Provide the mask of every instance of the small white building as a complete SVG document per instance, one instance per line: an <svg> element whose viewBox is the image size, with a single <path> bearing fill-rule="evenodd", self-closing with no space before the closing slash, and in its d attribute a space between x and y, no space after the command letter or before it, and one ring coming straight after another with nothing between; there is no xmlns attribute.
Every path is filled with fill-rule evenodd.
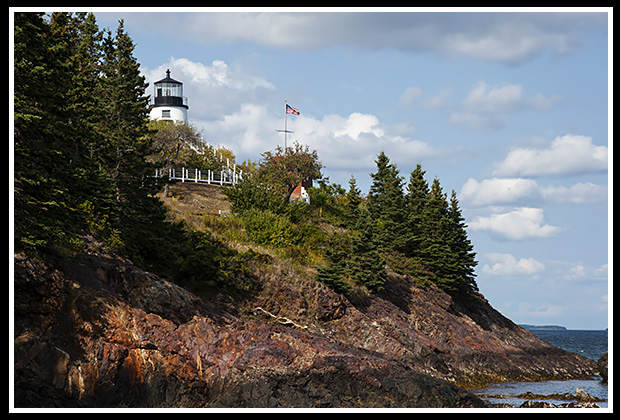
<svg viewBox="0 0 620 420"><path fill-rule="evenodd" d="M170 70L167 70L165 78L154 83L154 100L150 112L150 119L155 120L182 121L188 123L188 111L187 98L183 96L183 83L175 80L170 77Z"/></svg>

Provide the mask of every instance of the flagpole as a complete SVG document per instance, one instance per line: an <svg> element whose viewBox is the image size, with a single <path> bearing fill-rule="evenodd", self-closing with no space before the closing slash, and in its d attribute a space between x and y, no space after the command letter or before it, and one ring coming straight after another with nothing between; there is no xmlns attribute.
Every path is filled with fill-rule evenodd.
<svg viewBox="0 0 620 420"><path fill-rule="evenodd" d="M284 130L275 130L278 132L283 132L285 136L285 146L284 151L286 154L287 142L287 133L292 132L290 133L294 133L292 131L288 131L287 126L287 120L288 108L287 101L285 98L285 126Z"/></svg>

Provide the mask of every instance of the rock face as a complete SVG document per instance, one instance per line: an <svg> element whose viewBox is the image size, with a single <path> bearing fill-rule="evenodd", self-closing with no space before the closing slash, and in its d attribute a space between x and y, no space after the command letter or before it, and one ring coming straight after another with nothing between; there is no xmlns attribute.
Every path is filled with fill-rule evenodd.
<svg viewBox="0 0 620 420"><path fill-rule="evenodd" d="M597 366L598 374L601 376L603 384L608 382L608 351L606 351L599 359L597 362Z"/></svg>
<svg viewBox="0 0 620 420"><path fill-rule="evenodd" d="M436 288L418 289L403 277L393 274L383 297L353 294L345 298L286 268L275 268L260 278L262 287L255 294L232 301L230 296L214 296L208 300L133 266L129 261L109 256L80 255L73 261L45 262L16 254L14 288L14 407L480 407L486 404L457 385L476 385L488 380L566 379L596 375L594 361L557 349L510 322L485 303L473 306L457 302Z"/></svg>

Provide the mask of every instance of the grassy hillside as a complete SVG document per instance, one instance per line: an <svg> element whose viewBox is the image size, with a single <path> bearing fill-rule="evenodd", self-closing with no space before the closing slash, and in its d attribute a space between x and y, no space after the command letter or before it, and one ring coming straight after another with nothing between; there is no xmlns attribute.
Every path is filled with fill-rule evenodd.
<svg viewBox="0 0 620 420"><path fill-rule="evenodd" d="M204 229L203 216L208 215L219 216L220 211L230 211L230 205L222 191L222 187L217 185L211 185L203 183L185 182L180 182L171 184L169 198L162 198L163 204L171 210L170 217L176 220L183 220L187 222L189 226L199 230Z"/></svg>

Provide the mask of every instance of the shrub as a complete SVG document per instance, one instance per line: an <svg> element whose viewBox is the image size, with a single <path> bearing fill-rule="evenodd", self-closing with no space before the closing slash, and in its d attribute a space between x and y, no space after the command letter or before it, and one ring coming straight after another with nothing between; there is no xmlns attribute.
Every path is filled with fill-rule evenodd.
<svg viewBox="0 0 620 420"><path fill-rule="evenodd" d="M296 226L292 224L286 216L280 215L267 210L262 210L252 209L243 213L242 218L247 233L250 239L256 243L262 245L270 245L278 247L284 247L294 245L300 238L299 231Z"/></svg>

